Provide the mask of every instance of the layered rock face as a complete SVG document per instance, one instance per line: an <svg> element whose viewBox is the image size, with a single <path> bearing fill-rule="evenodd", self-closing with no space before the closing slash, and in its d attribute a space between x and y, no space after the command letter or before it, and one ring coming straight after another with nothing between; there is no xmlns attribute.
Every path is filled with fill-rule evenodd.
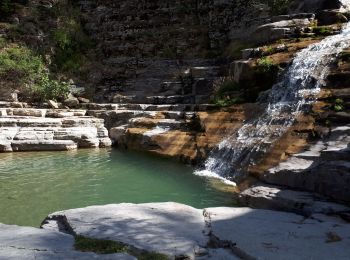
<svg viewBox="0 0 350 260"><path fill-rule="evenodd" d="M85 116L86 110L56 109L23 108L23 103L16 103L21 108L13 108L14 104L6 102L0 102L0 111L1 115L0 120L0 152L23 151L44 151L71 150L79 148L90 148L107 147L111 146L111 141L108 136L108 132L104 125L103 119L99 119L88 116Z"/></svg>
<svg viewBox="0 0 350 260"><path fill-rule="evenodd" d="M176 96L176 101L166 101L176 103L201 103L207 101L212 89L212 83L216 76L220 76L220 71L217 66L225 64L225 60L214 58L226 48L232 38L242 38L242 32L251 25L245 25L249 21L253 21L261 12L259 6L250 1L188 1L184 3L180 1L152 1L152 3L136 1L111 1L83 1L79 2L83 12L83 20L86 29L90 36L97 44L97 63L88 80L97 87L96 100L120 103L127 101L135 103L154 103L153 96Z"/></svg>
<svg viewBox="0 0 350 260"><path fill-rule="evenodd" d="M350 170L349 165L350 153L349 146L350 142L349 135L349 95L350 91L348 54L350 50L345 50L339 57L337 61L332 67L325 86L319 95L319 100L313 105L313 121L307 120L311 123L301 132L302 128L294 129L301 134L311 130L311 134L307 135L303 145L288 154L289 158L284 160L275 167L270 168L266 167L265 170L260 172L259 177L264 181L271 184L286 186L296 189L312 191L322 194L335 200L342 201L349 203L350 199L349 180L350 182ZM275 152L281 149L277 144ZM295 142L294 146L299 146Z"/></svg>

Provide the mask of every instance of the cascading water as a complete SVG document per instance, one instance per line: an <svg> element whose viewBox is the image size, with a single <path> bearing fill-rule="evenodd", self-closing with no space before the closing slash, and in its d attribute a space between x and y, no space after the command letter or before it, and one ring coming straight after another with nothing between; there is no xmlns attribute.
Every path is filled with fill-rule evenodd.
<svg viewBox="0 0 350 260"><path fill-rule="evenodd" d="M207 176L221 179L228 183L234 184L235 181L244 174L245 170L249 165L253 165L256 160L261 154L266 153L273 143L282 136L295 121L298 115L316 100L316 96L324 82L329 70L329 66L334 60L337 55L344 49L350 46L350 22L343 29L340 34L328 37L318 43L312 45L298 53L290 66L279 83L275 84L267 97L266 108L262 114L257 118L244 124L239 130L232 133L218 144L216 148L212 151L205 163L205 169L194 173L198 175ZM343 0L343 8L350 11L350 0Z"/></svg>

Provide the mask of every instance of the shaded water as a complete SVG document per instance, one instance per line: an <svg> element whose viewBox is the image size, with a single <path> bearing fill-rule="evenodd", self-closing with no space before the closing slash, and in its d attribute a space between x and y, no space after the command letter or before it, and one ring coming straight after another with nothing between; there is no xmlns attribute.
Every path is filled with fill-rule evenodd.
<svg viewBox="0 0 350 260"><path fill-rule="evenodd" d="M172 201L184 203L199 208L214 206L232 206L232 193L220 191L213 187L208 180L194 175L191 168L171 160L138 153L115 150L105 150L82 150L71 152L49 152L0 154L0 223L39 226L42 220L50 213L60 210L102 204L129 202L136 203Z"/></svg>

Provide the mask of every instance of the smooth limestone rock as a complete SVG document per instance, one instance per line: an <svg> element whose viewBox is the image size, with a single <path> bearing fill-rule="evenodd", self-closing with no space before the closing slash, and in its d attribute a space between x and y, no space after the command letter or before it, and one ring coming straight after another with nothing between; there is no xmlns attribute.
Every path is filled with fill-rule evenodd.
<svg viewBox="0 0 350 260"><path fill-rule="evenodd" d="M201 252L206 245L208 238L202 233L205 227L201 210L188 206L175 203L152 203L139 205L131 204L124 204L100 206L89 207L81 209L76 209L54 213L48 216L47 220L58 220L58 224L63 218L74 233L88 237L113 240L122 242L147 251L154 251L166 254L172 257L185 255L193 259L195 255ZM57 229L57 225L53 225L52 221L42 226L45 229Z"/></svg>
<svg viewBox="0 0 350 260"><path fill-rule="evenodd" d="M93 253L85 252L81 252L74 250L74 237L70 235L54 231L38 229L39 228L13 226L0 224L0 259L9 260L44 260L51 259L55 260L66 259L79 259L86 260L95 259L110 260L114 259L127 260L133 260L135 258L126 254L120 254L100 255Z"/></svg>
<svg viewBox="0 0 350 260"><path fill-rule="evenodd" d="M236 244L236 252L254 259L282 259L286 260L305 259L348 259L350 252L349 241L350 225L339 219L322 215L315 215L314 218L308 218L290 213L277 212L266 210L256 210L248 208L211 208L205 210L205 215L209 224L212 235L218 238L222 241L230 241Z"/></svg>
<svg viewBox="0 0 350 260"><path fill-rule="evenodd" d="M350 224L339 218L319 214L308 217L289 213L266 210L245 208L209 208L202 210L196 209L182 204L168 203L130 204L118 204L75 209L58 212L49 215L43 223L42 228L46 230L51 230L77 234L99 239L109 239L126 243L137 248L164 253L173 259L177 257L187 257L191 259L262 259L270 260L279 259L293 260L298 259L347 259L350 254Z"/></svg>

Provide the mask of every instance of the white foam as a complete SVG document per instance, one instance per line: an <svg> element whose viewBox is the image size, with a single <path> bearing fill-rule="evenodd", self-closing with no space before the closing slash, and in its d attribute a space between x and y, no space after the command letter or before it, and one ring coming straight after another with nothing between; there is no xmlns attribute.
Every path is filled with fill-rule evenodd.
<svg viewBox="0 0 350 260"><path fill-rule="evenodd" d="M168 127L163 127L157 126L151 130L147 131L143 134L144 136L153 137L151 136L162 134L169 131L171 129Z"/></svg>
<svg viewBox="0 0 350 260"><path fill-rule="evenodd" d="M235 186L237 186L235 182L230 181L219 175L214 172L212 172L208 170L203 170L199 171L194 171L194 174L198 176L209 178L212 178L217 179L228 185Z"/></svg>

